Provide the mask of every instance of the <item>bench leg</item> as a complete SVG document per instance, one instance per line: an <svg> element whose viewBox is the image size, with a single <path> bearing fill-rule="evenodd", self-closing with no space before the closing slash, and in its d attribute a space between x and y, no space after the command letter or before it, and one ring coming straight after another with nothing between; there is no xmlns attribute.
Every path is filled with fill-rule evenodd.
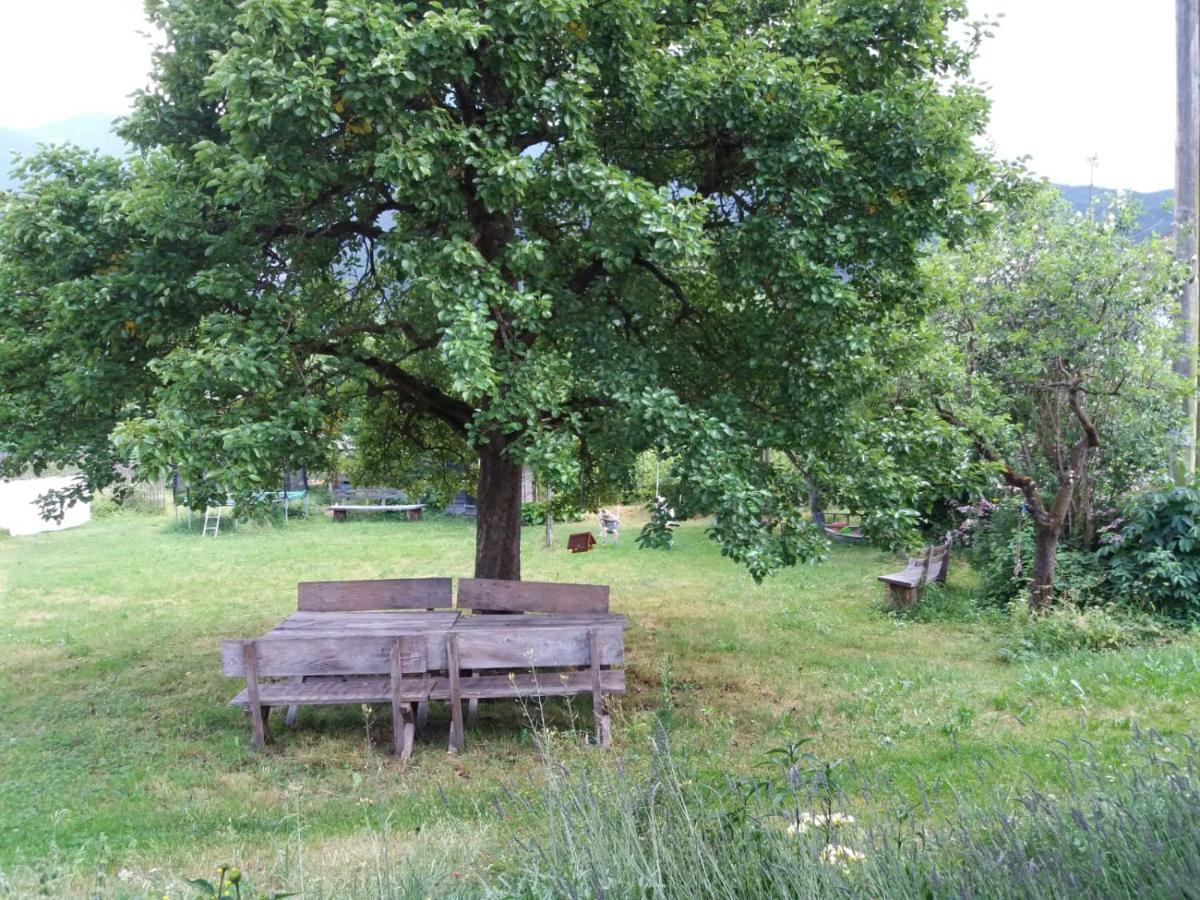
<svg viewBox="0 0 1200 900"><path fill-rule="evenodd" d="M402 762L407 761L411 756L413 748L416 728L411 704L406 703L394 704L393 710L394 752Z"/></svg>
<svg viewBox="0 0 1200 900"><path fill-rule="evenodd" d="M252 749L256 751L261 750L268 744L274 742L269 728L269 715L271 706L249 705L248 712L251 720L252 742Z"/></svg>
<svg viewBox="0 0 1200 900"><path fill-rule="evenodd" d="M333 517L335 521L345 521L347 517L347 512L344 510L333 510Z"/></svg>
<svg viewBox="0 0 1200 900"><path fill-rule="evenodd" d="M452 633L447 640L447 659L450 684L449 700L451 717L451 725L448 751L454 755L462 750L465 742L464 735L461 689L458 648L456 636Z"/></svg>
<svg viewBox="0 0 1200 900"><path fill-rule="evenodd" d="M289 727L293 726L296 721L298 713L299 705L293 704L288 706L285 718L285 725ZM289 683L304 683L306 676L291 676L287 679Z"/></svg>
<svg viewBox="0 0 1200 900"><path fill-rule="evenodd" d="M453 754L461 752L465 744L462 703L459 697L451 700L451 725L448 751Z"/></svg>
<svg viewBox="0 0 1200 900"><path fill-rule="evenodd" d="M888 599L893 610L900 611L905 610L915 602L919 595L919 587L903 587L895 585L888 585L889 594Z"/></svg>
<svg viewBox="0 0 1200 900"><path fill-rule="evenodd" d="M415 722L415 727L418 732L424 729L427 724L429 709L429 700L422 700L417 703Z"/></svg>
<svg viewBox="0 0 1200 900"><path fill-rule="evenodd" d="M479 703L478 698L472 698L468 700L468 707L466 723L466 727L474 727L477 720ZM478 677L481 673L477 670L472 670L472 677Z"/></svg>

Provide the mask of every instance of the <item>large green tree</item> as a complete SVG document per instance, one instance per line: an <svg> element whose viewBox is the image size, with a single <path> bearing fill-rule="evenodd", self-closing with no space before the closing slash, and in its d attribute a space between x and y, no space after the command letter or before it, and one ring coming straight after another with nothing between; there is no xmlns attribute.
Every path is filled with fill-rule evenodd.
<svg viewBox="0 0 1200 900"><path fill-rule="evenodd" d="M6 200L0 222L0 439L8 468L64 462L82 467L81 493L108 482L117 456L133 454L144 469L174 465L203 492L269 484L278 465L321 457L349 397L364 397L413 442L466 445L478 459L477 575L519 579L519 465L545 469L655 446L678 458L686 506L715 514L712 536L758 577L816 552L820 543L801 515L808 495L803 480L761 462L764 446L833 450L841 411L885 365L888 336L920 316L917 263L931 235L957 239L975 217L970 185L986 183L986 162L973 147L987 104L965 79L979 29L949 35L965 15L962 0L653 0L413 0L150 0L149 15L165 36L152 81L121 130L139 152L125 164L59 149L26 162L22 187Z"/></svg>

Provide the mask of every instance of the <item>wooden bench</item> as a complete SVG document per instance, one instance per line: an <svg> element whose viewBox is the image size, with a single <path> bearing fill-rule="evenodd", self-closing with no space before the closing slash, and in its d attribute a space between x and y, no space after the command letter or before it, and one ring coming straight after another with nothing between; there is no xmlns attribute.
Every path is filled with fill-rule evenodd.
<svg viewBox="0 0 1200 900"><path fill-rule="evenodd" d="M472 703L482 699L518 699L589 694L592 698L593 724L597 746L608 747L611 741L611 722L605 706L605 696L625 693L625 672L611 667L623 664L623 624L592 624L508 627L486 624L487 616L454 628L447 637L448 683L446 693L451 713L450 752L460 752L465 744L462 700ZM441 684L435 684L431 699L442 698ZM463 669L472 673L464 678ZM496 674L482 674L490 670Z"/></svg>
<svg viewBox="0 0 1200 900"><path fill-rule="evenodd" d="M428 700L433 684L427 673L426 640L422 636L391 638L364 636L351 636L335 638L267 638L256 640L230 640L221 642L222 666L225 676L246 678L246 687L229 702L249 711L252 749L259 750L272 741L268 717L272 707L288 705L353 705L390 702L393 710L393 740L395 753L404 761L410 757L416 728L412 705ZM284 682L262 682L263 678L286 678ZM314 681L304 680L312 676L327 676ZM328 676L351 676L332 681Z"/></svg>
<svg viewBox="0 0 1200 900"><path fill-rule="evenodd" d="M421 519L424 504L388 504L382 503L375 505L335 504L327 507L333 514L333 518L337 521L345 521L349 512L364 512L368 513L385 512L405 512L407 521L417 521Z"/></svg>
<svg viewBox="0 0 1200 900"><path fill-rule="evenodd" d="M398 638L364 635L329 638L271 638L222 641L222 669L226 676L245 678L246 686L229 704L246 708L250 714L252 747L257 750L272 742L268 716L273 707L289 705L353 705L385 703L392 704L394 752L404 761L411 756L417 724L413 706L436 700L449 701L451 713L450 750L458 753L465 745L462 702L483 699L533 699L550 696L591 695L596 744L607 747L611 740L611 722L604 703L608 695L625 693L625 673L614 667L623 664L623 622L563 624L540 627L514 627L481 618L477 625L449 632L442 647L432 643L443 639L437 635L415 635ZM444 667L447 675L430 674ZM266 678L287 679L270 683Z"/></svg>
<svg viewBox="0 0 1200 900"><path fill-rule="evenodd" d="M453 606L452 579L435 577L416 579L390 579L308 582L300 582L297 587L297 610L304 612L340 612L386 610L447 610ZM428 715L428 703L420 702L417 711L417 728L424 728ZM300 703L289 704L284 724L290 726L295 723ZM296 681L302 681L304 676L297 676Z"/></svg>
<svg viewBox="0 0 1200 900"><path fill-rule="evenodd" d="M886 586L889 602L893 609L900 610L905 609L918 600L925 585L930 582L944 583L948 572L950 553L950 541L943 544L924 548L919 555L908 559L906 566L902 571L878 577Z"/></svg>
<svg viewBox="0 0 1200 900"><path fill-rule="evenodd" d="M609 586L600 585L463 578L459 580L457 603L457 609L483 613L585 613L604 614L609 612ZM478 714L478 698L470 698L468 705L468 724L473 724Z"/></svg>

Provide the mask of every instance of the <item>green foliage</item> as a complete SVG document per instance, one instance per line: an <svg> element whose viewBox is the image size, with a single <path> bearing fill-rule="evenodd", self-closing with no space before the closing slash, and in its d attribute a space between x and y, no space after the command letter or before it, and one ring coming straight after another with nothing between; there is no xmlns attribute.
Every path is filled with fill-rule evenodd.
<svg viewBox="0 0 1200 900"><path fill-rule="evenodd" d="M241 870L237 866L220 865L215 868L219 879L215 885L207 879L191 879L187 882L195 889L197 897L230 898L242 900L245 886L247 900L255 895L249 893L250 889L245 883ZM257 895L258 900L279 900L298 895L292 892L277 892L273 890L267 893Z"/></svg>
<svg viewBox="0 0 1200 900"><path fill-rule="evenodd" d="M555 495L550 503L555 522L580 522L583 518L583 511L578 508L577 499L566 495ZM545 523L546 505L545 501L531 501L523 504L521 512L523 526L540 525Z"/></svg>
<svg viewBox="0 0 1200 900"><path fill-rule="evenodd" d="M1015 601L1009 605L1008 632L997 654L1003 661L1021 661L1044 656L1055 656L1078 651L1114 650L1163 640L1168 633L1161 622L1152 617L1115 606L1080 607L1062 601L1044 612L1033 612L1025 602Z"/></svg>
<svg viewBox="0 0 1200 900"><path fill-rule="evenodd" d="M989 516L972 531L969 553L979 577L978 597L985 606L1001 607L1007 605L1027 591L1034 560L1034 535L1033 524L1027 511L1021 512L1021 501L1011 496L996 505ZM1065 603L1079 605L1102 603L1112 596L1103 564L1093 551L1059 548L1055 576L1056 592Z"/></svg>
<svg viewBox="0 0 1200 900"><path fill-rule="evenodd" d="M840 413L891 370L893 345L924 310L916 265L934 234L958 241L989 215L970 193L994 179L973 142L984 126L987 103L967 75L982 29L965 24L965 3L752 2L698 7L689 0L517 3L267 0L151 2L148 13L164 37L149 86L120 130L137 152L126 164L60 149L33 157L0 214L0 442L10 467L70 461L84 469L83 494L105 484L118 455L151 472L176 466L200 496L262 491L284 464L318 466L351 426L369 471L388 471L393 448L397 478L433 483L439 462L468 455L486 441L558 484L603 459L610 477L651 447L682 460L678 505L716 515L711 537L759 578L821 551L800 520L806 494L790 475L756 463L764 447L803 447L831 459L845 433ZM898 496L919 486L881 478L880 510L918 508Z"/></svg>
<svg viewBox="0 0 1200 900"><path fill-rule="evenodd" d="M1190 487L1176 487L1168 490L1147 492L1135 496L1125 507L1121 519L1117 520L1099 554L1106 562L1108 575L1115 592L1132 604L1140 604L1173 617L1193 619L1200 615L1200 490Z"/></svg>

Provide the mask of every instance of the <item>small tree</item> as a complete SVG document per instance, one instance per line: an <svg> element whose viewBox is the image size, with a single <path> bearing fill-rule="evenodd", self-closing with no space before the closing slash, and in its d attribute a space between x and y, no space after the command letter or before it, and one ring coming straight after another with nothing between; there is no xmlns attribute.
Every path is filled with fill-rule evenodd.
<svg viewBox="0 0 1200 900"><path fill-rule="evenodd" d="M1036 534L1029 602L1035 608L1052 600L1057 547L1067 524L1084 543L1092 538L1092 499L1097 483L1123 489L1166 471L1169 432L1178 408L1180 384L1170 372L1173 334L1168 315L1179 276L1168 247L1158 241L1139 241L1130 232L1131 210L1119 204L1102 215L1073 215L1057 193L1047 188L1007 214L992 236L938 255L929 267L941 308L934 318L945 336L947 355L941 358L941 370L928 359L924 368L939 416L968 436L981 459L995 464L1004 483L1020 491Z"/></svg>

